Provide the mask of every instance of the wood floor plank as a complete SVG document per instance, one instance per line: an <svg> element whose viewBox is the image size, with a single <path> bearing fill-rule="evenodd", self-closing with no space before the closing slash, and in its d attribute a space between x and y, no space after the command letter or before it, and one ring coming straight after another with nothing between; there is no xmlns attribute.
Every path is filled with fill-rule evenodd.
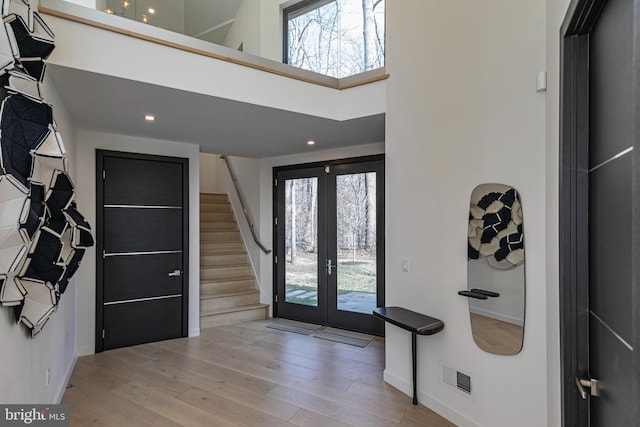
<svg viewBox="0 0 640 427"><path fill-rule="evenodd" d="M328 373L323 373L291 364L273 360L275 355L269 356L259 352L243 351L236 351L231 354L227 348L213 344L213 348L207 351L201 351L197 352L192 349L185 354L178 344L166 344L166 348L208 362L242 372L252 372L256 377L281 384L294 386L297 384L304 387L311 383L330 387L345 391L353 381L348 379Z"/></svg>
<svg viewBox="0 0 640 427"><path fill-rule="evenodd" d="M205 410L243 426L263 426L278 427L291 426L292 424L275 417L269 415L252 408L250 402L244 405L214 394L195 388L194 388L176 397L177 399L199 408Z"/></svg>
<svg viewBox="0 0 640 427"><path fill-rule="evenodd" d="M100 354L79 358L70 381L73 387L66 391L62 402L70 405L71 426L175 427L180 426L282 426L327 427L362 426L449 427L453 425L422 405L413 406L410 398L382 381L384 365L384 340L376 337L365 349L288 332L265 328L269 321L257 321L236 325L204 329L201 336L159 342L108 351Z"/></svg>
<svg viewBox="0 0 640 427"><path fill-rule="evenodd" d="M327 416L303 409L289 421L296 426L305 427L346 427L353 426L350 424L346 424Z"/></svg>
<svg viewBox="0 0 640 427"><path fill-rule="evenodd" d="M134 364L128 364L121 359L116 355L112 355L107 352L105 354L106 358L111 364L106 367L110 372L117 371L127 376L130 380L134 380L148 384L164 392L165 394L176 395L185 391L192 387L191 384L182 382L171 375L159 375L156 371L149 369L148 365L159 359L148 360L143 363Z"/></svg>
<svg viewBox="0 0 640 427"><path fill-rule="evenodd" d="M143 407L177 423L182 426L190 426L197 427L207 425L213 425L221 427L236 427L240 424L233 423L210 412L202 410L179 399L175 399L136 382L132 382L113 390L113 392L124 398L135 402Z"/></svg>
<svg viewBox="0 0 640 427"><path fill-rule="evenodd" d="M265 394L273 388L275 384L247 374L211 363L191 358L175 353L167 351L167 357L156 361L149 361L144 366L149 369L159 372L168 372L172 373L172 378L178 378L178 369L181 370L180 375L180 381L187 381L192 386L200 387L200 384L193 381L199 381L205 379L195 379L201 377L206 377L206 381L211 381L215 384L230 384L248 390L259 393Z"/></svg>
<svg viewBox="0 0 640 427"><path fill-rule="evenodd" d="M297 405L305 409L330 416L332 418L344 423L354 425L359 425L371 427L380 427L397 426L400 421L396 422L383 419L377 416L368 414L353 408L313 395L285 387L277 387L269 393L269 395L290 403Z"/></svg>
<svg viewBox="0 0 640 427"><path fill-rule="evenodd" d="M340 376L344 378L369 384L380 385L384 382L382 374L382 371L375 372L370 369L361 369L353 363L345 363L340 360L334 359L322 359L314 358L287 353L283 353L275 359L277 360L317 371L321 373L325 373L330 372L334 375Z"/></svg>
<svg viewBox="0 0 640 427"><path fill-rule="evenodd" d="M415 406L411 404L407 409L400 425L404 427L422 427L426 426L433 427L456 427L455 425L424 406L420 405Z"/></svg>
<svg viewBox="0 0 640 427"><path fill-rule="evenodd" d="M255 390L233 384L239 374L233 373L226 376L224 380L208 376L208 373L198 372L191 372L187 370L167 365L167 369L171 369L178 380L192 384L194 388L198 388L233 401L239 403L245 403L250 400L252 407L272 416L285 420L289 420L298 412L300 408L272 398L268 396L268 392L277 385L271 385L268 390Z"/></svg>
<svg viewBox="0 0 640 427"><path fill-rule="evenodd" d="M90 370L86 370L85 364L89 363L84 361L77 363L78 370L74 371L74 374L80 375L89 381L111 388L116 388L121 385L125 384L132 380L137 380L152 385L168 394L176 395L187 390L192 387L190 384L181 383L174 378L159 375L145 367L145 363L152 361L152 359L145 359L144 363L127 363L111 352L106 352L99 355L99 360L95 361ZM117 381L109 381L110 375L119 380Z"/></svg>
<svg viewBox="0 0 640 427"><path fill-rule="evenodd" d="M148 410L137 404L129 400L113 394L109 389L103 388L93 383L85 381L84 378L76 377L72 379L73 388L67 390L61 403L68 403L64 398L75 399L76 403L70 406L70 418L74 420L75 416L74 408L78 405L83 408L88 408L100 414L100 419L107 423L107 425L122 426L161 427L176 427L180 425L174 422Z"/></svg>
<svg viewBox="0 0 640 427"><path fill-rule="evenodd" d="M67 391L61 403L69 405L72 409L70 414L69 423L71 427L80 426L113 427L119 427L119 423L107 416L108 414L103 413L98 409L92 408L92 403L80 394L73 391Z"/></svg>

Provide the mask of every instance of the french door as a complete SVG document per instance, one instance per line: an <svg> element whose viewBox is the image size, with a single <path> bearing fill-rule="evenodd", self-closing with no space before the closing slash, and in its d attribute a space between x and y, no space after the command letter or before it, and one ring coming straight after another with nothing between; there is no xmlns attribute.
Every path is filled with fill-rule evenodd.
<svg viewBox="0 0 640 427"><path fill-rule="evenodd" d="M274 215L276 251L274 258L275 316L325 325L344 329L382 335L384 330L382 322L372 316L372 309L384 305L384 161L382 155L327 163L278 168L274 169L275 181Z"/></svg>

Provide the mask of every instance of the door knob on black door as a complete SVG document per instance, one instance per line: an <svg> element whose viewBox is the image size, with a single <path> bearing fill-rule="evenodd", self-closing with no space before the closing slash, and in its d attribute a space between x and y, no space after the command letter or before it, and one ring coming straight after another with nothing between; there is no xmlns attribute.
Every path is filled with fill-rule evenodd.
<svg viewBox="0 0 640 427"><path fill-rule="evenodd" d="M173 277L177 277L181 276L181 270L180 270L177 269L172 272L168 273L168 276Z"/></svg>

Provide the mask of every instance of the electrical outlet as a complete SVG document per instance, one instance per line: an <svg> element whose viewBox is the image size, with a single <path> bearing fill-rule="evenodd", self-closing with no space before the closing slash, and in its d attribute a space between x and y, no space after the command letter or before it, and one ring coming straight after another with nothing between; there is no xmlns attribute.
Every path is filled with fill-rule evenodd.
<svg viewBox="0 0 640 427"><path fill-rule="evenodd" d="M409 260L407 259L402 259L402 271L405 272L409 272Z"/></svg>
<svg viewBox="0 0 640 427"><path fill-rule="evenodd" d="M48 368L46 369L45 380L45 386L49 386L50 384L50 368Z"/></svg>

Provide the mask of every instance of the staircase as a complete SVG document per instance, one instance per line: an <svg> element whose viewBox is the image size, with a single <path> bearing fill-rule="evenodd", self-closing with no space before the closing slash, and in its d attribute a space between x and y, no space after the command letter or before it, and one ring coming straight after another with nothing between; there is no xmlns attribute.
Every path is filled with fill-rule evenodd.
<svg viewBox="0 0 640 427"><path fill-rule="evenodd" d="M253 272L233 211L226 194L207 194L201 193L200 198L200 329L266 318L268 314L268 305L259 303L260 295Z"/></svg>

